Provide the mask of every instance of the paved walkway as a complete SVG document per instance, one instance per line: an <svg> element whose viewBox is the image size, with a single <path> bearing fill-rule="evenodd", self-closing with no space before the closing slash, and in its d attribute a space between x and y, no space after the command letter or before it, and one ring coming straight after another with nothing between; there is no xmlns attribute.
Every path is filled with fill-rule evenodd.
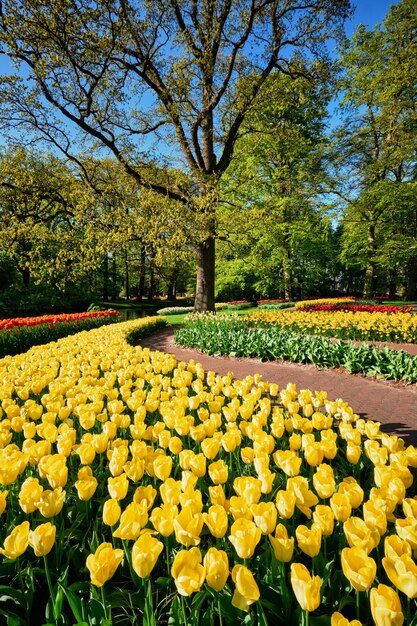
<svg viewBox="0 0 417 626"><path fill-rule="evenodd" d="M172 354L179 360L187 361L191 359L202 364L206 371L212 370L222 375L232 372L235 378L243 378L249 374L261 373L265 381L277 383L282 389L289 382L295 383L298 389L326 390L330 400L341 398L349 403L355 412L363 417L380 421L385 431L401 436L408 443L417 444L417 386L369 379L361 375L351 375L343 370L331 370L319 369L312 365L304 365L285 362L265 362L252 358L211 357L193 349L185 349L174 344L174 328L168 327L141 341L141 345ZM411 353L416 353L417 346L409 346Z"/></svg>

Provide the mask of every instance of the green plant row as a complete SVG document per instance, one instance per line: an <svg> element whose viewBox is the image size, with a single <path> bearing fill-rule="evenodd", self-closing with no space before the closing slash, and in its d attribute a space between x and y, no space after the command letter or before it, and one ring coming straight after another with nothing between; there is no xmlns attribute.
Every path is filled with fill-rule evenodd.
<svg viewBox="0 0 417 626"><path fill-rule="evenodd" d="M263 304L258 306L258 309L263 310L279 310L291 308L294 308L294 302L282 302L284 303L279 303Z"/></svg>
<svg viewBox="0 0 417 626"><path fill-rule="evenodd" d="M121 322L118 316L112 317L100 317L71 322L59 322L52 325L48 324L42 324L35 326L20 327L9 330L4 330L0 332L0 359L7 355L12 356L27 351L33 346L48 343L79 332L96 328L109 324Z"/></svg>
<svg viewBox="0 0 417 626"><path fill-rule="evenodd" d="M153 332L157 330L161 330L167 326L167 321L163 318L147 318L152 320L146 325L141 326L131 331L126 337L126 341L129 345L133 346L137 345L140 340L149 335Z"/></svg>
<svg viewBox="0 0 417 626"><path fill-rule="evenodd" d="M306 335L274 327L252 329L240 319L217 319L201 317L186 323L185 327L178 330L175 335L175 341L179 345L197 348L211 355L225 354L236 357L257 357L263 360L283 360L302 363L311 363L317 366L330 368L343 367L350 373L362 373L370 377L399 380L403 380L409 383L417 383L417 358L404 351L398 351L387 348L378 348L371 345L355 345L350 342L336 341L325 337Z"/></svg>

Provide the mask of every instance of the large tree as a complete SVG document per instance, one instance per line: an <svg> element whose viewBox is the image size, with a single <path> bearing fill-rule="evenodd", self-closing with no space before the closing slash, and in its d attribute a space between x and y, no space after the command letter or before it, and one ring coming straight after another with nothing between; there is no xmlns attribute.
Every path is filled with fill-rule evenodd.
<svg viewBox="0 0 417 626"><path fill-rule="evenodd" d="M348 203L344 223L345 258L350 264L361 263L365 269L364 292L365 297L373 296L376 274L399 271L398 260L402 256L402 269L406 276L408 298L415 298L417 294L417 258L415 242L417 235L416 225L417 207L412 191L416 175L417 139L417 72L414 60L417 54L417 16L414 0L405 0L394 6L382 23L371 31L362 26L357 30L342 59L344 73L341 83L345 96L346 121L336 135L337 169L345 175L342 187L342 194ZM392 246L392 265L389 269L389 250ZM410 237L404 237L405 223ZM401 239L403 246L401 253L397 247ZM352 252L357 249L356 259Z"/></svg>
<svg viewBox="0 0 417 626"><path fill-rule="evenodd" d="M281 72L295 78L301 74L317 79L327 70L326 43L330 37L339 37L342 22L350 13L349 0L141 0L73 0L0 0L0 51L9 56L30 78L29 82L16 76L10 78L8 90L3 82L4 113L9 125L28 123L73 158L74 128L114 155L136 181L165 196L191 206L195 215L197 264L196 309L201 311L214 308L214 272L218 184L231 162L242 124L247 114L259 101L259 92L270 73ZM152 182L144 173L150 155L171 157L180 155L193 183L191 190L172 183L169 178ZM300 65L302 56L308 61Z"/></svg>

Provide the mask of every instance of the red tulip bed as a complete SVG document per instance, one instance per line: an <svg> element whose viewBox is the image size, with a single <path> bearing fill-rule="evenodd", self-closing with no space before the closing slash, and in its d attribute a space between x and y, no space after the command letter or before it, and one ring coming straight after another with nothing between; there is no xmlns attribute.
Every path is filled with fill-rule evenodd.
<svg viewBox="0 0 417 626"><path fill-rule="evenodd" d="M379 423L360 419L344 401L330 399L324 391L299 390L291 382L281 389L255 374L240 381L205 370L196 362L178 362L174 356L133 345L130 338L166 323L160 318L149 318L84 332L0 361L0 623L9 626L226 626L416 626L417 605L417 503L414 475L417 464L417 449L381 431Z"/></svg>

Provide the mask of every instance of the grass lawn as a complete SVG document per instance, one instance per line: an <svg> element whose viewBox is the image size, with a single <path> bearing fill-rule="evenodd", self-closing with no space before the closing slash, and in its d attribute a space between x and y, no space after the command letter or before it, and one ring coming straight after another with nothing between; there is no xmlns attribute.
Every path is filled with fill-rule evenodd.
<svg viewBox="0 0 417 626"><path fill-rule="evenodd" d="M184 323L184 319L187 314L178 314L174 315L170 315L164 316L169 325L181 325ZM219 312L219 314L226 315L236 314L241 315L247 314L250 311L258 310L255 308L251 309L237 310L236 311L230 310L226 310Z"/></svg>

